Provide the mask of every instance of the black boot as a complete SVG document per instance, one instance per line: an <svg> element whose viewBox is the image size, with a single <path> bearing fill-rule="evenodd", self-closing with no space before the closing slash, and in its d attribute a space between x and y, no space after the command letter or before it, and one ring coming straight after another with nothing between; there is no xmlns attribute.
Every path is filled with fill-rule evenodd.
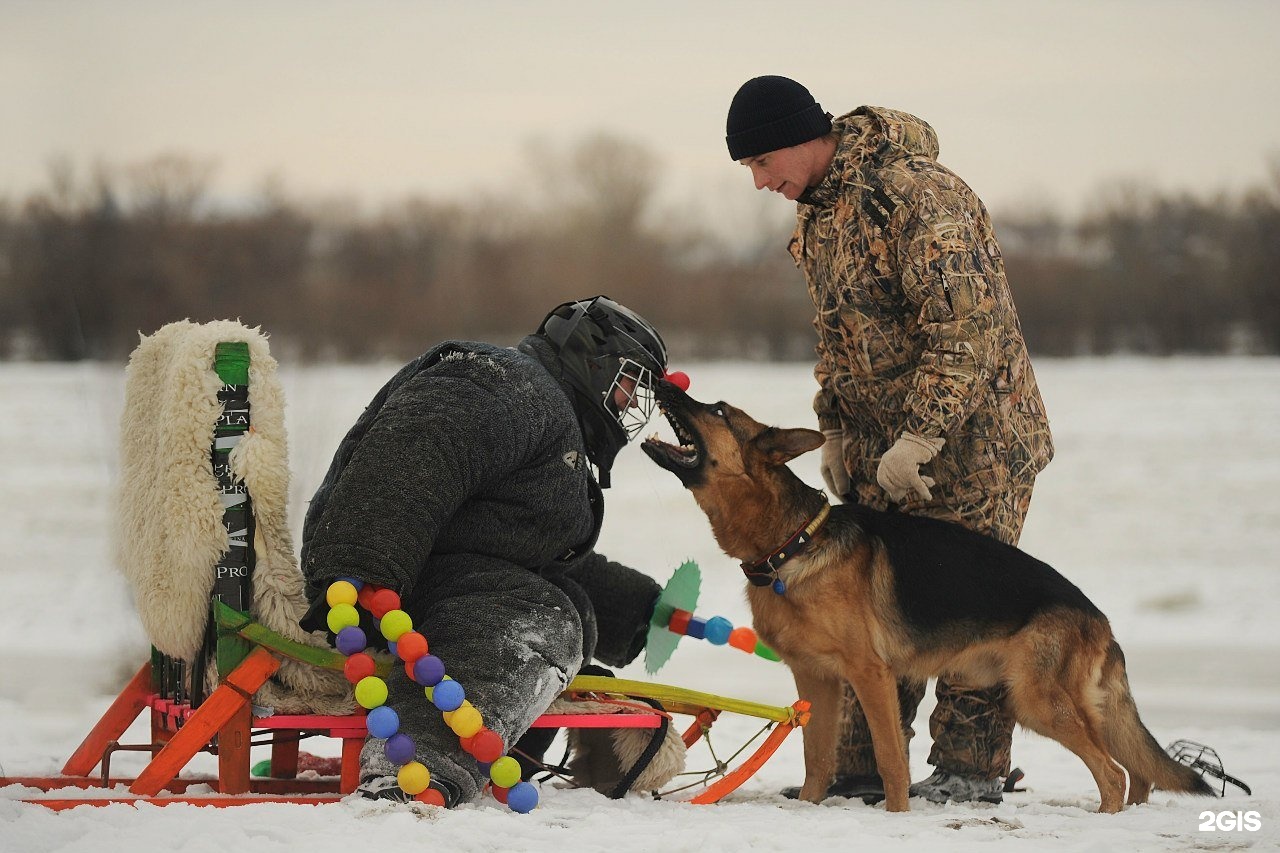
<svg viewBox="0 0 1280 853"><path fill-rule="evenodd" d="M837 775L826 793L826 797L860 798L866 805L874 805L884 800L885 796L883 784L878 775ZM799 799L800 786L791 786L780 790L782 795L790 799Z"/></svg>

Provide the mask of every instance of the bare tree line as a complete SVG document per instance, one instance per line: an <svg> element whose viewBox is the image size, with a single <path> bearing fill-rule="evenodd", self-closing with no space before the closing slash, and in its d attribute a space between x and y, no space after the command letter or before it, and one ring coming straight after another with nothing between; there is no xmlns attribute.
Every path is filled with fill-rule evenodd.
<svg viewBox="0 0 1280 853"><path fill-rule="evenodd" d="M656 161L646 148L600 136L564 152L539 152L548 178L535 205L511 197L481 196L460 204L415 197L366 215L333 206L297 203L270 189L241 211L209 210L210 165L174 155L77 178L68 163L52 170L48 188L19 201L0 200L0 357L61 360L122 359L145 334L172 320L237 318L268 331L277 349L297 359L407 358L442 338L468 338L510 343L534 327L547 308L565 299L604 291L655 321L679 357L809 359L812 353L811 307L800 275L785 250L786 227L731 247L695 221L655 220ZM997 221L1010 279L1030 349L1045 354L1280 352L1280 163L1269 182L1242 193L1204 198L1120 186L1073 221L1048 211L1010 213Z"/></svg>

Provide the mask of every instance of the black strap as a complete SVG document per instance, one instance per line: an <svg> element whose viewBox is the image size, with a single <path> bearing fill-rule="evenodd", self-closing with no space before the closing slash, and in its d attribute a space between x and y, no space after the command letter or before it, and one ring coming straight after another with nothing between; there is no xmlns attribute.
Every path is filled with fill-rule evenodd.
<svg viewBox="0 0 1280 853"><path fill-rule="evenodd" d="M607 796L611 799L622 799L644 770L652 763L664 741L670 724L669 718L664 714L660 714L660 725L654 729L650 742L634 764L625 774L612 791ZM663 711L661 704L656 700L643 697L637 697L642 701L659 711Z"/></svg>

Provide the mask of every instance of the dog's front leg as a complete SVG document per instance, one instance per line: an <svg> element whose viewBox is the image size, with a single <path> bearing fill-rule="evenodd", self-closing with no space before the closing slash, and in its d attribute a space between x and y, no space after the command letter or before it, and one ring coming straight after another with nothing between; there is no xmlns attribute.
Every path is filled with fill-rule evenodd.
<svg viewBox="0 0 1280 853"><path fill-rule="evenodd" d="M909 771L904 740L902 734L896 681L888 665L878 658L857 662L850 665L847 676L856 694L868 724L878 771L884 786L886 811L908 811Z"/></svg>
<svg viewBox="0 0 1280 853"><path fill-rule="evenodd" d="M839 680L793 667L792 670L799 698L811 702L810 719L802 730L805 765L805 779L799 797L815 804L825 799L834 775L837 732L840 712L839 700L843 691Z"/></svg>

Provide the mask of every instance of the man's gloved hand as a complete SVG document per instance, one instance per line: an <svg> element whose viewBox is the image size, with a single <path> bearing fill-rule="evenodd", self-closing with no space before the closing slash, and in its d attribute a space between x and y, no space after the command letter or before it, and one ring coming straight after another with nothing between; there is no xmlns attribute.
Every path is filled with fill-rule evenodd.
<svg viewBox="0 0 1280 853"><path fill-rule="evenodd" d="M843 501L850 490L851 481L845 465L843 453L843 431L839 429L822 430L826 440L821 450L821 473L824 481L833 497Z"/></svg>
<svg viewBox="0 0 1280 853"><path fill-rule="evenodd" d="M920 475L919 467L933 459L942 448L945 440L924 438L904 432L882 458L877 471L877 482L889 495L893 501L900 503L909 498L928 500L932 497L929 487L935 485L935 481L929 477Z"/></svg>

